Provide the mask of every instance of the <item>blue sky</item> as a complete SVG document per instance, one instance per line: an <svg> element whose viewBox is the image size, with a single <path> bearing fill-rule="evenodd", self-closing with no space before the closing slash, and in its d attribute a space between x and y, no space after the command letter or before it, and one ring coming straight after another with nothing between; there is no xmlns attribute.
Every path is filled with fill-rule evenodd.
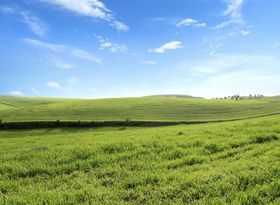
<svg viewBox="0 0 280 205"><path fill-rule="evenodd" d="M112 97L141 96L157 94L186 94L205 97L209 98L237 94L246 95L251 94L280 95L280 0L142 0L12 0L0 0L0 95L50 96L57 97L105 98Z"/></svg>

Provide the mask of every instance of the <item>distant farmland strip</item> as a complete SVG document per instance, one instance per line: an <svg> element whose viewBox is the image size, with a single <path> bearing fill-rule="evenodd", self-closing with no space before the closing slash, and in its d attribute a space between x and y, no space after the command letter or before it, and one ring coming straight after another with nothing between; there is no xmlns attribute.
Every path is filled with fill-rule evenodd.
<svg viewBox="0 0 280 205"><path fill-rule="evenodd" d="M173 124L179 122L219 122L231 120L245 119L249 117L261 116L265 116L270 113L280 113L280 102L279 98L270 98L235 100L218 100L214 99L210 100L204 99L182 98L154 97L128 98L88 100L90 99L67 99L45 98L8 97L0 97L0 101L7 102L12 105L16 105L18 109L13 109L7 105L2 104L2 108L0 111L0 119L4 122L53 122L58 120L68 122L75 122L79 121L86 122L105 122L109 121L118 122L128 121L133 122L172 122Z"/></svg>
<svg viewBox="0 0 280 205"><path fill-rule="evenodd" d="M0 104L2 104L7 105L12 107L16 107L16 108L20 106L18 106L7 102L1 101L0 100Z"/></svg>
<svg viewBox="0 0 280 205"><path fill-rule="evenodd" d="M157 127L164 126L181 125L202 124L213 123L226 122L230 122L249 119L272 116L276 115L280 115L280 112L276 113L272 113L260 115L246 117L242 118L228 119L223 120L201 121L58 121L60 120L54 121L50 121L16 122L0 122L0 129L26 129L47 128L72 128L70 127L78 128L111 127Z"/></svg>

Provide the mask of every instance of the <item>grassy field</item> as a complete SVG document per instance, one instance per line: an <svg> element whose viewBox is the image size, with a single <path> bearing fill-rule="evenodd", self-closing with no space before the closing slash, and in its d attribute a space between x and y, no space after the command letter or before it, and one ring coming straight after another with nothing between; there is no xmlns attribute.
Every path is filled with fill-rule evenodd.
<svg viewBox="0 0 280 205"><path fill-rule="evenodd" d="M235 119L280 112L280 98L266 98L254 100L242 100L238 101L232 100L212 100L189 98L152 97L132 98L110 99L93 100L71 99L39 98L13 97L1 96L0 99L0 119L3 121L35 121L64 120L75 121L79 120L92 121L123 121L127 119L133 120L156 121L203 121L222 120Z"/></svg>
<svg viewBox="0 0 280 205"><path fill-rule="evenodd" d="M0 131L0 204L128 204L255 204L280 204L280 116L267 117L236 122L216 123L200 125L185 125L155 128L110 128L88 129L41 129L25 131Z"/></svg>

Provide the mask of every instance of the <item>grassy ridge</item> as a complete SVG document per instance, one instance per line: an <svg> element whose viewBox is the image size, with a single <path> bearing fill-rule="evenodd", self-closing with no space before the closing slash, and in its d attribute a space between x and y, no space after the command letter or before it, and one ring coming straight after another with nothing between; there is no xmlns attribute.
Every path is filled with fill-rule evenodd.
<svg viewBox="0 0 280 205"><path fill-rule="evenodd" d="M122 129L118 128L86 129L40 129L28 131L0 131L0 203L15 204L138 204L264 204L280 204L280 198L280 116L226 123L216 123L201 125L176 126L155 128L130 128Z"/></svg>
<svg viewBox="0 0 280 205"><path fill-rule="evenodd" d="M280 111L280 102L279 98L266 98L258 100L244 100L240 101L228 100L214 100L179 98L157 97L130 98L114 99L89 100L71 99L30 98L0 97L0 102L4 101L9 103L15 105L14 109L0 110L0 118L4 121L47 121L64 120L75 121L80 120L87 121L124 121L126 118L134 121L140 120L155 121L203 121L224 120L241 118L278 112Z"/></svg>

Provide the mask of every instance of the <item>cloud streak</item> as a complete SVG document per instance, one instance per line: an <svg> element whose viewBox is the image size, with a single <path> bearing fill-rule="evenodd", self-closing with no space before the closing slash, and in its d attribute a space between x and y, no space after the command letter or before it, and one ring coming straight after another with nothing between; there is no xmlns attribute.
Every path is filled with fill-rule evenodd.
<svg viewBox="0 0 280 205"><path fill-rule="evenodd" d="M102 50L108 50L113 53L124 52L128 49L127 48L125 45L123 45L116 43L113 42L108 39L106 39L101 36L95 35L98 40L100 44L100 45L99 49Z"/></svg>
<svg viewBox="0 0 280 205"><path fill-rule="evenodd" d="M47 30L48 30L46 25L37 17L33 15L29 12L13 6L3 5L5 6L0 6L0 12L7 14L19 16L22 20L21 20L24 24L28 26L33 33L38 36L41 37L45 36Z"/></svg>
<svg viewBox="0 0 280 205"><path fill-rule="evenodd" d="M155 65L159 63L158 62L150 60L146 60L148 61L142 61L141 64L151 65Z"/></svg>
<svg viewBox="0 0 280 205"><path fill-rule="evenodd" d="M64 61L57 60L53 60L53 64L55 67L67 70L75 67L75 65L63 62Z"/></svg>
<svg viewBox="0 0 280 205"><path fill-rule="evenodd" d="M215 28L218 29L224 28L230 25L235 24L240 24L244 23L241 10L244 3L244 0L225 0L225 1L227 4L227 9L223 11L223 16L225 16L229 18L230 19L216 26Z"/></svg>
<svg viewBox="0 0 280 205"><path fill-rule="evenodd" d="M20 91L10 91L10 93L9 94L13 96L23 96L23 93Z"/></svg>
<svg viewBox="0 0 280 205"><path fill-rule="evenodd" d="M0 12L8 14L15 14L16 13L16 9L10 6L6 5L1 5L0 8Z"/></svg>
<svg viewBox="0 0 280 205"><path fill-rule="evenodd" d="M123 23L117 20L112 11L107 8L104 3L103 3L99 0L41 0L39 1L59 6L64 9L71 11L78 14L86 16L103 20L109 22L110 25L116 29L120 31L128 31L129 27Z"/></svg>
<svg viewBox="0 0 280 205"><path fill-rule="evenodd" d="M173 50L178 49L183 47L182 44L182 42L178 41L173 41L166 43L158 48L151 49L148 51L161 54L166 52L168 50Z"/></svg>
<svg viewBox="0 0 280 205"><path fill-rule="evenodd" d="M243 31L243 29L240 33L241 36L246 36L250 34L252 32L248 31Z"/></svg>
<svg viewBox="0 0 280 205"><path fill-rule="evenodd" d="M33 33L41 37L45 36L45 34L47 30L46 26L44 25L40 19L36 17L31 15L30 13L26 12L21 12L21 15L23 19L23 22L31 29Z"/></svg>
<svg viewBox="0 0 280 205"><path fill-rule="evenodd" d="M196 27L205 27L206 25L206 23L199 22L199 21L194 19L188 18L185 19L176 24L176 27L185 27L189 26Z"/></svg>
<svg viewBox="0 0 280 205"><path fill-rule="evenodd" d="M48 82L47 81L46 86L53 89L57 89L61 88L61 85L59 83L55 82L50 81L52 82Z"/></svg>
<svg viewBox="0 0 280 205"><path fill-rule="evenodd" d="M96 56L89 52L79 48L72 47L72 46L57 44L48 43L43 41L27 38L26 38L22 41L29 45L42 49L51 51L55 53L61 53L59 54L69 55L76 58L83 60L92 61L99 64L102 63L101 59L97 58Z"/></svg>

